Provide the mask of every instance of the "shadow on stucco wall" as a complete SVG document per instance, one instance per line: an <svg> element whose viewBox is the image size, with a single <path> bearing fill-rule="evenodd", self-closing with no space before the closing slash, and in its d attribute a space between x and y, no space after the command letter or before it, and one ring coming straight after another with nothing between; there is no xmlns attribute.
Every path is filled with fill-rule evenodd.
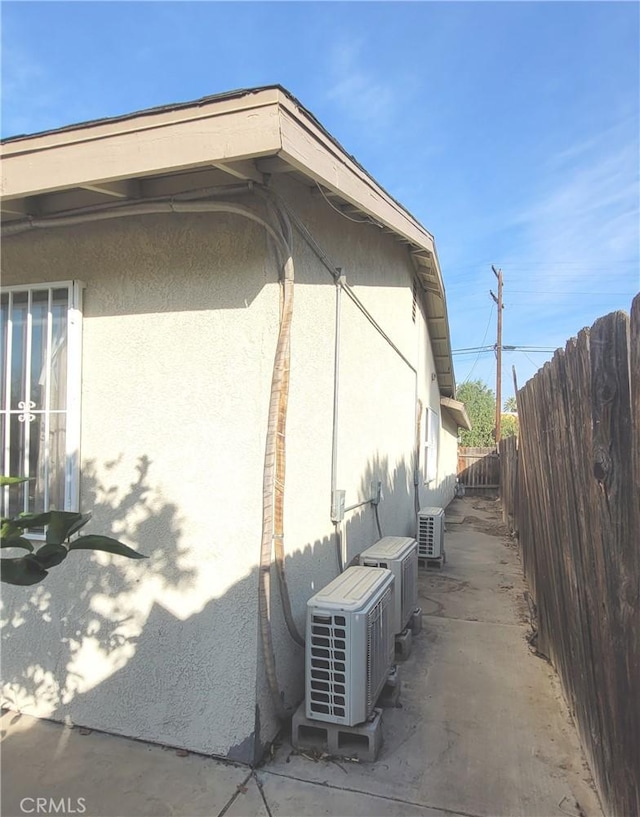
<svg viewBox="0 0 640 817"><path fill-rule="evenodd" d="M372 497L371 483L382 482L382 498L377 511L383 536L415 536L416 524L412 478L413 472L404 459L399 460L391 469L387 457L376 454L365 463L359 482L358 502ZM286 557L285 565L292 603L292 610L299 632L304 635L305 631L307 600L331 581L338 575L338 547L335 534L317 540ZM277 665L291 668L288 676L279 679L286 703L297 703L304 696L304 652L287 633L275 575L272 580L272 601L274 633L279 634L275 641ZM344 561L345 567L357 562L357 555L380 539L373 505L367 504L347 514L342 525Z"/></svg>
<svg viewBox="0 0 640 817"><path fill-rule="evenodd" d="M403 458L391 468L387 457L377 455L368 462L360 482L360 491L363 496L370 496L375 485L381 482L381 499L377 509L382 536L415 536L416 526L416 518L414 506L414 490L412 476L412 469ZM374 506L370 506L358 519L353 520L348 530L347 540L354 540L357 546L365 536L371 545L380 538L375 518Z"/></svg>
<svg viewBox="0 0 640 817"><path fill-rule="evenodd" d="M139 583L150 576L187 597L196 580L193 569L185 568L178 509L171 504L158 504L148 480L149 461L143 457L138 462L138 478L118 502L115 489L98 481L94 468L85 469L85 496L93 498L95 520L110 519L114 536L126 528L130 540L151 558L135 563L120 560L89 570L64 571L67 565L35 589L21 588L4 603L3 659L10 675L4 678L8 707L19 710L32 701L48 710L43 716L101 730L249 763L257 762L277 732L264 671L257 612L258 564L252 565L243 577L195 613L181 617L175 604L172 611L155 599L146 607L136 595ZM412 471L402 459L390 470L387 457L373 456L366 464L360 480L362 498L370 497L371 483L382 482L382 499L378 510L383 535L407 536L416 534ZM294 617L301 635L305 630L307 600L339 574L335 535L326 535L291 552L285 560ZM294 642L286 629L276 575L272 568L272 626L279 685L285 704L293 709L304 697L304 649ZM379 538L373 507L366 505L350 513L344 525L348 563ZM122 634L122 627L134 615L140 616L138 635L134 638ZM95 656L95 676L87 679L87 657ZM242 668L251 668L254 677L247 677ZM259 531L256 535L256 563L259 550ZM129 523L131 516L139 518L132 528ZM83 657L82 670L75 665Z"/></svg>
<svg viewBox="0 0 640 817"><path fill-rule="evenodd" d="M152 577L164 586L186 591L194 580L194 571L183 564L184 551L180 544L181 532L177 507L161 501L148 481L149 459L143 456L137 462L137 476L121 499L122 491L98 479L95 463L87 463L83 469L84 510L92 510L92 520L85 530L121 538L149 557L142 562L81 552L72 553L62 565L52 569L43 583L30 587L2 587L2 626L3 704L16 708L36 706L40 712L55 711L61 704L66 705L85 687L88 680L77 670L78 658L90 658L97 678L109 666L125 664L134 652L138 638L127 633L134 624L130 601L137 591L141 580ZM131 522L131 510L136 508L136 520ZM116 464L108 462L105 466L107 472Z"/></svg>

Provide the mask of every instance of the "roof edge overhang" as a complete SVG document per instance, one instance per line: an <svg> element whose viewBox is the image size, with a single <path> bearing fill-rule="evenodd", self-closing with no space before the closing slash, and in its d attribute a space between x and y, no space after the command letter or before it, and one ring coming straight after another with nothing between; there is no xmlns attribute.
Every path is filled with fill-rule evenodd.
<svg viewBox="0 0 640 817"><path fill-rule="evenodd" d="M472 430L471 422L466 411L465 403L446 397L441 397L440 402L441 407L447 411L452 417L459 427L468 430Z"/></svg>
<svg viewBox="0 0 640 817"><path fill-rule="evenodd" d="M392 197L375 180L303 106L285 91L281 105L282 147L279 157L314 181L330 194L337 197L355 212L368 216L372 223L391 234L407 247L419 282L423 290L425 310L431 341L446 345L446 354L434 356L440 390L443 395L454 397L455 387L445 290L434 238L407 209Z"/></svg>
<svg viewBox="0 0 640 817"><path fill-rule="evenodd" d="M258 88L238 90L196 100L68 126L54 130L4 140L0 146L2 161L2 182L3 211L15 219L31 215L24 203L78 188L99 195L136 199L140 181L162 173L172 174L218 169L236 178L265 183L273 167L298 171L334 198L346 212L358 212L406 246L423 292L423 300L431 341L440 348L434 356L441 395L454 397L455 389L445 291L433 236L398 202L386 192L294 96L278 84Z"/></svg>
<svg viewBox="0 0 640 817"><path fill-rule="evenodd" d="M0 192L4 200L41 195L71 188L110 184L157 174L208 168L220 162L232 162L277 154L281 147L279 115L279 87L270 87L248 92L211 97L182 105L156 108L125 116L99 120L5 141L0 145L2 168Z"/></svg>

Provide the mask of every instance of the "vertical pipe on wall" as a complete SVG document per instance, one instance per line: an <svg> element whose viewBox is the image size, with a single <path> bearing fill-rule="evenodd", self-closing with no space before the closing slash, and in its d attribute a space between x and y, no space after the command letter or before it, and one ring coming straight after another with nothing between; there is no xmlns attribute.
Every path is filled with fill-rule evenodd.
<svg viewBox="0 0 640 817"><path fill-rule="evenodd" d="M283 277L284 294L272 376L263 472L263 510L259 576L259 619L265 669L277 716L281 719L287 718L291 713L284 704L278 685L271 621L271 566L275 535L274 515L282 513L278 509L279 502L276 498L277 468L279 455L278 434L286 420L286 400L283 406L283 388L286 384L288 364L287 358L290 351L290 337L293 289L293 263L290 255L284 264ZM280 501L283 499L284 485L282 485ZM279 582L282 577L277 565ZM281 462L285 451L280 450ZM279 548L284 546L280 537Z"/></svg>
<svg viewBox="0 0 640 817"><path fill-rule="evenodd" d="M341 307L342 285L345 280L341 268L337 268L338 276L336 280L335 332L334 351L334 397L333 401L331 469L331 502L333 506L337 486L338 442L339 387L340 359L340 347ZM339 571L342 572L344 568L343 546L340 522L334 522L337 555Z"/></svg>
<svg viewBox="0 0 640 817"><path fill-rule="evenodd" d="M415 445L413 478L414 490L414 510L417 525L421 503L420 498L420 455L422 443L421 436L421 428L423 405L420 395L420 381L418 372L422 371L423 361L423 328L426 329L426 322L422 306L422 288L418 285L415 294L415 302L418 307L417 312L416 333L417 339L415 385ZM431 340L427 330L426 336Z"/></svg>
<svg viewBox="0 0 640 817"><path fill-rule="evenodd" d="M415 458L414 481L414 504L417 522L420 507L420 472L420 453L422 445L421 432L421 428L423 405L421 399L416 399L416 439Z"/></svg>
<svg viewBox="0 0 640 817"><path fill-rule="evenodd" d="M288 217L268 193L261 189L257 191L266 201L268 208L275 218L274 228L279 234L286 251L283 267L279 325L279 332L273 376L279 380L277 414L276 426L273 430L269 423L268 434L273 433L274 465L275 470L271 485L273 518L271 535L275 557L275 563L284 615L287 628L293 640L301 646L305 647L305 642L298 630L293 615L284 562L285 558L284 545L284 507L286 460L286 427L288 407L291 352L291 326L293 314L294 280L295 275L292 254L292 232ZM262 502L269 502L265 495ZM270 402L270 422L272 407ZM267 449L271 445L267 440ZM265 457L265 469L268 461ZM263 528L263 536L267 535Z"/></svg>

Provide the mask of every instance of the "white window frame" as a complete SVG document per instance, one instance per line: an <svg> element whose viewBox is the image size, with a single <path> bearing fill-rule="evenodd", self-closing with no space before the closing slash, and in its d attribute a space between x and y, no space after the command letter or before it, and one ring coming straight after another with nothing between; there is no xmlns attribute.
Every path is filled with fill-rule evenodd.
<svg viewBox="0 0 640 817"><path fill-rule="evenodd" d="M17 412L10 407L11 362L13 327L11 309L15 293L27 293L28 300L27 315L27 343L25 363L26 372L30 370L31 356L32 294L37 291L49 290L47 338L47 372L51 366L51 343L52 323L51 310L53 290L68 289L67 324L67 358L66 409L64 488L64 511L79 511L80 477L81 388L82 350L82 294L85 284L76 280L2 287L1 292L9 295L9 308L7 314L7 343L4 353L8 361L5 386L5 404L2 408L2 422L9 424L9 414ZM0 454L2 458L2 471L5 475L9 475L11 443L9 433L5 437L5 449ZM29 413L30 395L29 391L30 381L26 377L25 414ZM28 475L28 451L24 450L24 471ZM47 406L43 411L47 427L49 411ZM41 538L36 534L30 534L30 538ZM49 510L46 494L45 511ZM5 486L6 493L11 489ZM5 503L9 500L5 494Z"/></svg>
<svg viewBox="0 0 640 817"><path fill-rule="evenodd" d="M438 470L439 436L440 434L440 417L438 413L428 406L425 410L424 460L424 482L427 484L437 480Z"/></svg>

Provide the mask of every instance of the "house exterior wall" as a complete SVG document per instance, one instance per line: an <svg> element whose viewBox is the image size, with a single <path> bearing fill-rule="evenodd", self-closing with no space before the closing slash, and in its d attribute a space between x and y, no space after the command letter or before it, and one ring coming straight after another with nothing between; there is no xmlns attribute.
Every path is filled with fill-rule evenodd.
<svg viewBox="0 0 640 817"><path fill-rule="evenodd" d="M261 228L232 215L142 216L14 237L3 246L6 285L79 278L84 281L81 508L94 508L93 530L114 534L151 557L139 563L75 554L35 589L11 588L3 593L3 619L9 627L3 653L6 702L26 712L248 762L254 761L278 729L263 666L257 600L265 430L279 307L276 260ZM342 293L336 487L345 490L347 506L369 498L371 482L383 482L379 513L383 534L408 535L415 533L414 484L417 398L440 413L438 386L423 311L412 318L412 266L405 248L374 226L350 223L304 186L283 178L276 185L406 360L379 333L346 294ZM294 247L295 283L285 494L285 562L296 624L304 632L307 599L338 574L336 534L330 519L336 289L329 272L297 234ZM275 574L272 578L273 635L279 682L287 704L295 705L303 695L304 654L286 632ZM456 427L442 413L437 481L419 486L420 504L447 504L453 495ZM345 564L378 538L374 510L365 505L346 515L341 531Z"/></svg>
<svg viewBox="0 0 640 817"><path fill-rule="evenodd" d="M433 506L445 507L452 501L455 495L455 490L457 470L458 442L458 427L455 421L445 409L441 414L442 423L440 434L440 451L437 496L433 502Z"/></svg>
<svg viewBox="0 0 640 817"><path fill-rule="evenodd" d="M267 266L264 230L236 216L165 217L149 216L24 235L5 241L3 248L5 284L78 278L84 281L81 509L95 511L90 528L122 539L151 558L138 563L116 558L103 573L88 554L74 554L36 589L10 588L3 590L4 618L21 623L4 642L3 663L6 699L28 712L162 743L247 760L253 749L244 742L254 734L257 645L257 563L261 518L261 476L270 378L278 312L277 270ZM30 612L24 600L35 596L43 613Z"/></svg>
<svg viewBox="0 0 640 817"><path fill-rule="evenodd" d="M337 488L344 490L347 507L371 497L371 483L382 482L382 500L378 509L383 535L416 535L413 480L416 443L416 398L440 414L440 395L425 317L420 307L412 319L413 266L405 247L372 225L355 224L334 212L318 193L285 178L277 180L278 193L303 222L333 265L341 268L348 284L408 362L404 361L343 291L341 302L338 417ZM338 574L336 535L330 520L336 294L332 276L307 244L297 234L294 249L296 283L292 344L291 385L287 431L287 485L285 493L285 535L286 563L293 612L299 631L304 634L307 599ZM452 499L457 467L457 428L442 413L437 480L426 485L420 477L419 505L446 505ZM275 644L280 683L288 703L295 705L304 695L303 650L289 638L274 592ZM344 564L379 539L373 508L369 505L346 514L342 529ZM269 719L270 695L265 680L258 677L258 704L263 724Z"/></svg>

